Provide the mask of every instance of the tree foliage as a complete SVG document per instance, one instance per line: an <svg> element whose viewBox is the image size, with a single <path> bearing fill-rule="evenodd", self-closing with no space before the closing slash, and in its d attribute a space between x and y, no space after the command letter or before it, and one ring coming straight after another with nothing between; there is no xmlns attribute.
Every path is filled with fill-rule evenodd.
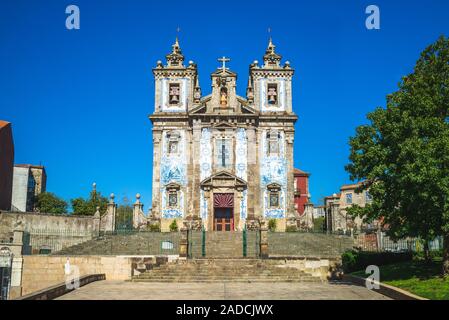
<svg viewBox="0 0 449 320"><path fill-rule="evenodd" d="M445 239L446 254L444 272L449 275L449 98L449 39L441 36L435 43L426 48L417 62L413 72L401 80L398 91L388 96L386 108L378 108L367 116L370 123L357 128L355 137L350 138L350 163L346 167L352 179L365 181L360 190L369 189L373 199L372 203L363 208L356 206L348 211L371 221L382 217L384 224L388 225L390 237L398 238L409 236L417 236L427 240L433 239L436 235L443 235Z"/></svg>
<svg viewBox="0 0 449 320"><path fill-rule="evenodd" d="M85 199L81 197L73 199L71 199L71 203L74 215L94 215L96 211L97 207L100 207L100 213L103 214L106 212L108 200L107 198L102 196L100 192L97 192L95 189L90 192L89 198Z"/></svg>
<svg viewBox="0 0 449 320"><path fill-rule="evenodd" d="M57 196L53 193L46 192L38 195L36 199L36 208L39 212L43 213L58 214L63 214L67 212L67 202Z"/></svg>

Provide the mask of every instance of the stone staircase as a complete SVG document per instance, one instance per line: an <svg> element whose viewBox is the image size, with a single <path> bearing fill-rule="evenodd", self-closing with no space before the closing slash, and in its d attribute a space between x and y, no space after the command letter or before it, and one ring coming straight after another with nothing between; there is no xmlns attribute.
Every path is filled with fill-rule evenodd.
<svg viewBox="0 0 449 320"><path fill-rule="evenodd" d="M316 272L316 270L307 270L304 262L280 260L242 259L194 259L192 260L178 260L174 262L162 265L132 277L131 281L136 282L239 282L320 282L324 280L322 274Z"/></svg>

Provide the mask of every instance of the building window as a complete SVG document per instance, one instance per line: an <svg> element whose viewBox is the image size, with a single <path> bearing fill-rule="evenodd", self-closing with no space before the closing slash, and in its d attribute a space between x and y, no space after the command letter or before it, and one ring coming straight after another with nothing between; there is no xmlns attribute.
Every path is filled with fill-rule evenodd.
<svg viewBox="0 0 449 320"><path fill-rule="evenodd" d="M352 198L352 193L347 193L346 196L346 204L352 204L353 199Z"/></svg>
<svg viewBox="0 0 449 320"><path fill-rule="evenodd" d="M227 168L231 166L231 140L229 139L220 138L216 140L216 157L217 155L216 162L218 167Z"/></svg>
<svg viewBox="0 0 449 320"><path fill-rule="evenodd" d="M278 100L278 95L277 84L268 84L267 96L268 104L271 105L276 105Z"/></svg>
<svg viewBox="0 0 449 320"><path fill-rule="evenodd" d="M179 146L180 136L179 132L173 131L168 133L167 132L167 136L168 154L174 155L172 154L178 154L179 152Z"/></svg>
<svg viewBox="0 0 449 320"><path fill-rule="evenodd" d="M371 202L372 200L372 195L367 191L366 190L365 197L365 201L367 202Z"/></svg>
<svg viewBox="0 0 449 320"><path fill-rule="evenodd" d="M168 195L168 201L169 207L174 208L178 207L178 193L175 191L170 191Z"/></svg>
<svg viewBox="0 0 449 320"><path fill-rule="evenodd" d="M169 104L172 105L178 105L180 101L180 84L178 83L173 83L169 84Z"/></svg>
<svg viewBox="0 0 449 320"><path fill-rule="evenodd" d="M267 140L268 146L267 150L268 156L279 156L279 147L280 133L276 131L271 131L267 133Z"/></svg>
<svg viewBox="0 0 449 320"><path fill-rule="evenodd" d="M279 206L279 192L277 191L271 191L269 196L269 200L270 208L278 208Z"/></svg>

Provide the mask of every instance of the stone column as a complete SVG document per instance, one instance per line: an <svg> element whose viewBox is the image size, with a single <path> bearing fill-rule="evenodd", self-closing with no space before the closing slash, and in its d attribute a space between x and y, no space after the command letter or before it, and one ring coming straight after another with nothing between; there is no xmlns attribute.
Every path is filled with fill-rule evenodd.
<svg viewBox="0 0 449 320"><path fill-rule="evenodd" d="M181 229L181 237L179 245L179 257L183 258L187 258L189 253L188 250L188 241L189 241L188 237L189 233L189 229L185 226L184 225Z"/></svg>
<svg viewBox="0 0 449 320"><path fill-rule="evenodd" d="M294 129L289 129L291 130L286 131L286 149L287 171L287 175L286 198L287 196L286 203L286 226L292 228L297 228L296 219L297 218L296 211L294 205L294 184L293 163L294 165L293 158L293 151L294 133Z"/></svg>
<svg viewBox="0 0 449 320"><path fill-rule="evenodd" d="M160 162L161 160L162 130L154 128L153 131L153 169L152 192L152 220L159 220L161 217L161 212L160 203L161 199L160 184Z"/></svg>
<svg viewBox="0 0 449 320"><path fill-rule="evenodd" d="M246 130L247 134L247 163L248 167L247 176L248 187L247 194L247 220L254 220L256 215L256 200L259 196L260 184L259 173L259 169L257 165L257 154L258 152L256 134L254 127L250 127ZM253 183L248 183L250 179Z"/></svg>
<svg viewBox="0 0 449 320"><path fill-rule="evenodd" d="M192 140L191 149L191 158L190 156L191 163L189 164L192 169L192 172L189 172L189 183L191 187L190 192L190 200L191 198L189 209L191 215L196 218L200 217L200 178L200 150L201 128L201 121L202 120L198 119L193 122Z"/></svg>
<svg viewBox="0 0 449 320"><path fill-rule="evenodd" d="M269 253L268 251L269 247L268 240L268 229L267 224L265 219L261 219L260 233L260 257L263 259L265 259L269 257Z"/></svg>
<svg viewBox="0 0 449 320"><path fill-rule="evenodd" d="M102 229L106 232L110 232L115 231L116 206L117 207L114 201L115 195L111 192L109 203L107 204L107 208L106 212L102 218L101 219L101 229Z"/></svg>
<svg viewBox="0 0 449 320"><path fill-rule="evenodd" d="M142 221L141 217L143 214L143 205L140 200L141 196L138 192L136 195L136 201L133 206L133 228L137 229L141 226L143 221Z"/></svg>
<svg viewBox="0 0 449 320"><path fill-rule="evenodd" d="M100 207L97 206L96 209L96 211L93 217L93 232L99 235L100 231L101 224L101 220Z"/></svg>
<svg viewBox="0 0 449 320"><path fill-rule="evenodd" d="M340 220L340 212L339 214L340 209L340 205L337 203L331 203L331 219L332 231L335 232L339 224L338 225L338 220Z"/></svg>

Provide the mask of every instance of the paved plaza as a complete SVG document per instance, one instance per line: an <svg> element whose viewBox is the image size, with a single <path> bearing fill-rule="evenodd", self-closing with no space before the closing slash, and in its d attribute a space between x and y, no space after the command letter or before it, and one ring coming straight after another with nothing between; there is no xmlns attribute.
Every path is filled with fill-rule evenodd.
<svg viewBox="0 0 449 320"><path fill-rule="evenodd" d="M335 282L329 283L228 283L224 282L216 283L154 283L114 281L100 281L86 285L57 299L62 300L184 300L284 300L381 300L390 299L363 287L352 285L348 283Z"/></svg>

